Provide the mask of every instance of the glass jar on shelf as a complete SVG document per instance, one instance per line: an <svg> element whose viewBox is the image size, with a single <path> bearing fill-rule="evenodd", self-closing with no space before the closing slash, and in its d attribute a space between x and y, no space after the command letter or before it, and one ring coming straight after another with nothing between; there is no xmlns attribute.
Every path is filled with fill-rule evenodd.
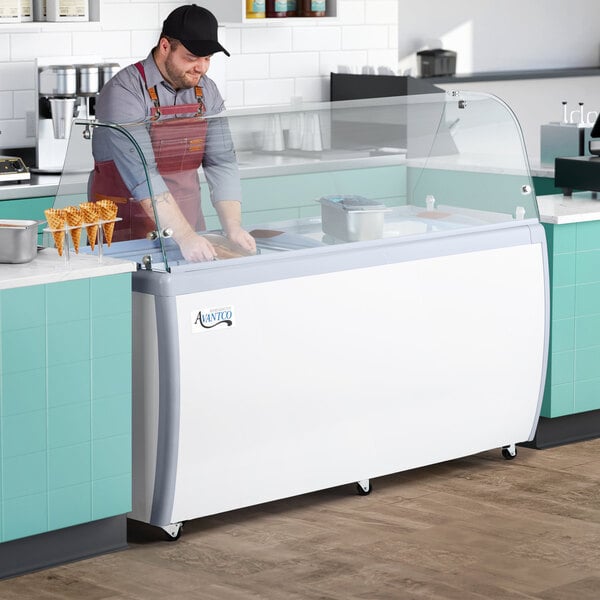
<svg viewBox="0 0 600 600"><path fill-rule="evenodd" d="M246 18L252 19L253 18L265 18L266 14L265 5L265 0L246 0Z"/></svg>
<svg viewBox="0 0 600 600"><path fill-rule="evenodd" d="M299 16L306 17L322 17L326 16L326 0L299 0L300 10Z"/></svg>
<svg viewBox="0 0 600 600"><path fill-rule="evenodd" d="M287 17L288 5L288 0L266 0L266 18L280 18Z"/></svg>

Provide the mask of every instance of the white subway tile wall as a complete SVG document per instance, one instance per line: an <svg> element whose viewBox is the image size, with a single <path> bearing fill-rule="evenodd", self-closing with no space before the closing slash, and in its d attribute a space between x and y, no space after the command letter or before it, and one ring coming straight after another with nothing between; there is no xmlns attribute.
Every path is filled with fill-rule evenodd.
<svg viewBox="0 0 600 600"><path fill-rule="evenodd" d="M283 20L256 23L226 24L223 42L233 56L225 61L226 73L221 87L229 108L288 103L293 96L300 96L309 101L327 100L329 92L329 73L342 66L357 70L368 64L373 67L386 66L396 70L397 66L399 0L337 0L337 17L329 19ZM107 62L117 62L123 66L145 57L156 41L162 22L169 12L183 3L163 0L100 0L100 22L78 23L35 23L0 25L0 149L32 146L35 142L26 135L26 116L35 106L34 59L64 56L99 56ZM227 3L241 0L222 0Z"/></svg>

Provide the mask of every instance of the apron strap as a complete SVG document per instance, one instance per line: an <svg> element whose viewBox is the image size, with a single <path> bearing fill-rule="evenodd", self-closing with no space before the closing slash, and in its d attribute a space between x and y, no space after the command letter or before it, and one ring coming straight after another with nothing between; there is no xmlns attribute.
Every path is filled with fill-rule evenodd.
<svg viewBox="0 0 600 600"><path fill-rule="evenodd" d="M148 87L144 68L141 62L134 63L134 65L140 74L143 80L149 95L155 107L155 112L151 120L157 120L160 116L160 104L156 87ZM194 88L198 106L197 114L202 115L206 112L203 96L203 90L201 86L195 86Z"/></svg>

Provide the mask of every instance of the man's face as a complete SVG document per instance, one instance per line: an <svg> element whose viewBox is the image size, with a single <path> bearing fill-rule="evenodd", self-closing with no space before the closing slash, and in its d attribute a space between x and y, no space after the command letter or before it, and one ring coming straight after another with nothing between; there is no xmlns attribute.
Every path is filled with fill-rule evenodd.
<svg viewBox="0 0 600 600"><path fill-rule="evenodd" d="M168 42L169 46L166 56L164 65L166 73L166 78L175 89L191 88L197 85L201 77L207 72L210 65L211 55L204 57L200 57L196 56L187 50L183 44L178 44L175 49L172 44Z"/></svg>

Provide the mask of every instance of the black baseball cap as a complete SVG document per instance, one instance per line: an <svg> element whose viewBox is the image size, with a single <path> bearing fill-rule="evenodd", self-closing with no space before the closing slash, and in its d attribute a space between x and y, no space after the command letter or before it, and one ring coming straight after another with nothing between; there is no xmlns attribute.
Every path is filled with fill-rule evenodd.
<svg viewBox="0 0 600 600"><path fill-rule="evenodd" d="M216 18L208 9L192 4L178 7L170 13L164 21L161 35L170 37L179 40L191 54L201 57L207 56L221 51L230 56L229 52L218 42L218 23Z"/></svg>

